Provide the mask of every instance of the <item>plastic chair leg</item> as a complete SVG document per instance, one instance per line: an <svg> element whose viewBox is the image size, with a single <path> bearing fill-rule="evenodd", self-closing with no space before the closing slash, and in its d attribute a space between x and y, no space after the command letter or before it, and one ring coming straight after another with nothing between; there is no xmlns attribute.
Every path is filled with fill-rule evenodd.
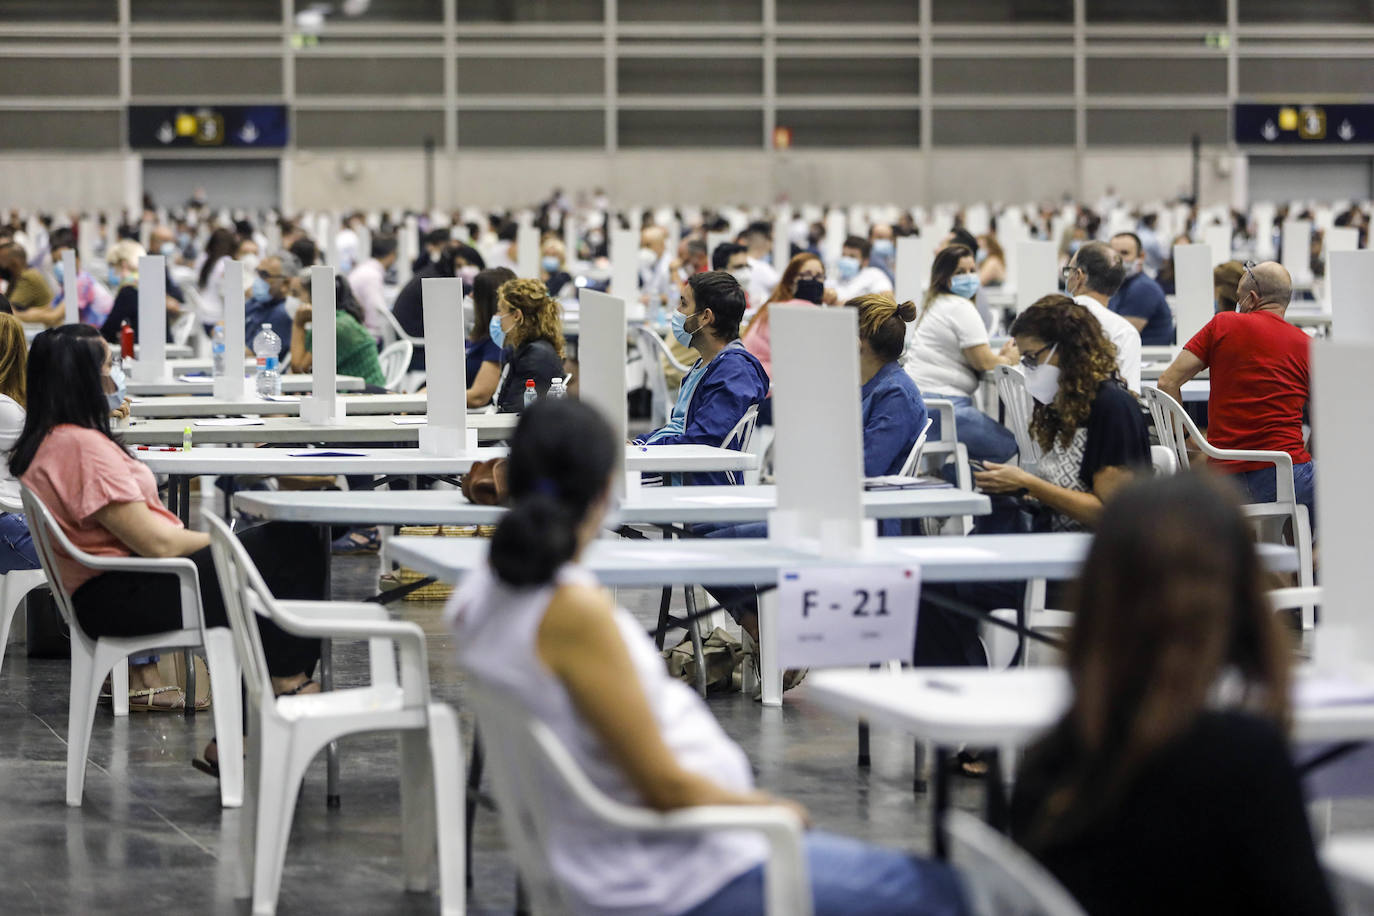
<svg viewBox="0 0 1374 916"><path fill-rule="evenodd" d="M284 867L284 859L303 773L309 759L300 760L291 752L294 743L290 732L261 718L262 726L258 778L256 782L255 848L254 855L252 909L254 916L274 916Z"/></svg>
<svg viewBox="0 0 1374 916"><path fill-rule="evenodd" d="M104 672L101 662L103 654L98 642L91 653L77 641L73 640L72 645L68 732L66 801L69 806L79 807L82 803L86 765L96 703ZM125 692L127 706L127 688Z"/></svg>
<svg viewBox="0 0 1374 916"><path fill-rule="evenodd" d="M111 691L113 714L117 717L127 717L129 713L129 668L127 656L115 662L111 671Z"/></svg>
<svg viewBox="0 0 1374 916"><path fill-rule="evenodd" d="M0 580L0 670L3 670L3 661L14 614L18 606L18 600L13 598L13 592L18 589L11 589L10 576L2 576Z"/></svg>
<svg viewBox="0 0 1374 916"><path fill-rule="evenodd" d="M423 892L431 890L436 848L435 773L430 754L430 736L423 730L409 729L399 733L401 765L401 805L402 843L406 891Z"/></svg>
<svg viewBox="0 0 1374 916"><path fill-rule="evenodd" d="M433 703L429 706L429 743L433 772L444 776L435 779L433 804L437 814L436 819L440 906L442 916L461 916L465 912L466 872L466 845L464 818L464 754L456 711L445 704Z"/></svg>
<svg viewBox="0 0 1374 916"><path fill-rule="evenodd" d="M253 709L251 713L245 744L244 796L239 821L239 847L235 871L235 899L247 899L252 897L255 865L258 784L261 772L260 759L260 718Z"/></svg>
<svg viewBox="0 0 1374 916"><path fill-rule="evenodd" d="M229 808L242 806L244 781L241 694L241 676L230 630L222 627L205 629L203 636L210 678L220 774L221 806ZM194 703L194 698L188 695L188 703Z"/></svg>
<svg viewBox="0 0 1374 916"><path fill-rule="evenodd" d="M1298 505L1294 514L1294 525L1293 534L1299 562L1299 585L1305 589L1315 586L1314 571L1313 542L1310 520L1305 506ZM1315 605L1307 604L1300 609L1302 630L1312 630L1315 625Z"/></svg>

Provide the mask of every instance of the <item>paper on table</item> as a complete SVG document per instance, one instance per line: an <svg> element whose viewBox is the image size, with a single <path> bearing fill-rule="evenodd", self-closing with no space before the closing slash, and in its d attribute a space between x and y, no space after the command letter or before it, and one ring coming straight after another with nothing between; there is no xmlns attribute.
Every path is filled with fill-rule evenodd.
<svg viewBox="0 0 1374 916"><path fill-rule="evenodd" d="M194 426L199 427L244 427L264 425L264 420L260 418L242 417L199 419L194 421Z"/></svg>
<svg viewBox="0 0 1374 916"><path fill-rule="evenodd" d="M177 381L188 383L195 383L204 382L212 377L205 373L189 373L177 377Z"/></svg>
<svg viewBox="0 0 1374 916"><path fill-rule="evenodd" d="M396 425L423 425L427 424L427 416L421 415L406 415L402 416L393 416L390 421Z"/></svg>

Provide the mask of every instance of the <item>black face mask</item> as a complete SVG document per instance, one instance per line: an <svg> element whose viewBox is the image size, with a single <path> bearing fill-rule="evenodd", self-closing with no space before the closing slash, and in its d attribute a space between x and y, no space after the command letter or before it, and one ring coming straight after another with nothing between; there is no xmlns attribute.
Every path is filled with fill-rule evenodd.
<svg viewBox="0 0 1374 916"><path fill-rule="evenodd" d="M818 279L802 278L797 281L795 291L795 298L811 302L818 305L822 302L824 294L824 282Z"/></svg>

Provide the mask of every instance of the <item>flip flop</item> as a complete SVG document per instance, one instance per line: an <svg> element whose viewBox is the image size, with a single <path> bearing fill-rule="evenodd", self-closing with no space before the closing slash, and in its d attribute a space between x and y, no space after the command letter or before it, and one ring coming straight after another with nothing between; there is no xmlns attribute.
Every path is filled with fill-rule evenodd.
<svg viewBox="0 0 1374 916"><path fill-rule="evenodd" d="M364 530L355 530L345 533L331 543L331 554L336 555L347 555L376 554L380 548L380 534L378 529L374 527ZM357 540L355 535L363 537L362 541Z"/></svg>

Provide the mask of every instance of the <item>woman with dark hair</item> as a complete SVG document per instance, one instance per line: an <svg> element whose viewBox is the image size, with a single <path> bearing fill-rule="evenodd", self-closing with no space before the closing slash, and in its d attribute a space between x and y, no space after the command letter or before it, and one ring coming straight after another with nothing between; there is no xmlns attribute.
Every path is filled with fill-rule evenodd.
<svg viewBox="0 0 1374 916"><path fill-rule="evenodd" d="M366 393L386 393L385 378L381 370L376 343L364 323L365 315L344 276L335 275L336 345L336 370L341 375L356 376L364 379ZM305 326L312 319L310 275L303 273L292 282L300 302L294 316L290 342L291 364L293 372L310 372L313 367L312 334Z"/></svg>
<svg viewBox="0 0 1374 916"><path fill-rule="evenodd" d="M1075 611L1065 662L1075 697L1060 723L1026 755L1010 809L1013 835L1061 881L1090 914L1306 914L1320 916L1337 912L1317 860L1286 735L1290 722L1290 647L1262 593L1261 572L1250 529L1230 489L1206 475L1193 473L1133 484L1120 492L1105 510L1070 607Z"/></svg>
<svg viewBox="0 0 1374 916"><path fill-rule="evenodd" d="M797 805L755 789L749 761L691 689L670 677L640 622L619 607L579 561L605 524L622 447L599 412L577 401L539 401L523 415L511 441L508 470L511 505L492 539L488 566L468 575L446 610L464 668L479 681L512 697L559 738L582 772L602 792L620 802L666 812L701 806L787 806L805 822L805 812ZM550 792L538 800L550 822L554 847L548 850L555 876L578 913L761 914L766 849L758 837L731 831L664 836L619 829L591 819L565 793ZM841 837L812 832L805 839L816 916L836 914L957 914L965 912L959 880L947 866Z"/></svg>
<svg viewBox="0 0 1374 916"><path fill-rule="evenodd" d="M239 240L233 231L222 227L214 230L208 239L197 270L198 317L209 333L223 318L222 282L227 263L237 252Z"/></svg>
<svg viewBox="0 0 1374 916"><path fill-rule="evenodd" d="M490 323L497 309L500 288L505 283L516 278L516 274L508 268L498 267L484 270L478 273L473 281L472 297L473 321L466 344L467 408L481 408L490 404L495 394L501 373L501 348L493 340L490 333Z"/></svg>
<svg viewBox="0 0 1374 916"><path fill-rule="evenodd" d="M1049 530L1068 531L1093 527L1106 499L1138 471L1150 466L1148 432L1138 403L1119 378L1114 351L1095 318L1082 306L1062 294L1042 297L1018 316L1011 329L1021 357L1026 389L1035 401L1029 431L1043 451L1033 472L1019 467L984 462L986 470L975 474L975 482L983 491L996 494L1024 493L1032 505L1042 510L1041 526Z"/></svg>
<svg viewBox="0 0 1374 916"><path fill-rule="evenodd" d="M499 412L522 412L527 382L533 381L536 393L541 396L547 391L553 378L567 375L563 367L564 349L561 306L549 294L544 282L534 279L511 279L499 287L496 312L489 321L488 327L491 338L502 350L503 367L497 389L496 402Z"/></svg>
<svg viewBox="0 0 1374 916"><path fill-rule="evenodd" d="M822 261L814 254L803 252L793 257L785 268L775 289L766 302L761 305L745 327L740 338L745 348L756 357L771 378L770 308L771 304L800 305L822 305L825 297L825 270Z"/></svg>
<svg viewBox="0 0 1374 916"><path fill-rule="evenodd" d="M110 350L93 327L77 324L50 329L37 336L30 350L27 378L28 406L23 429L9 458L11 472L42 501L64 533L79 549L100 556L189 557L197 567L205 624L210 627L229 626L206 533L188 530L159 500L154 475L130 454L111 430L107 390L112 388ZM176 577L155 573L93 570L59 556L57 572L70 593L78 623L92 636L126 636L180 629L182 617ZM281 598L317 600L323 598L323 571L318 560L318 538L308 525L273 523L241 532L239 536L275 595ZM260 618L261 637L277 693L317 692L310 676L319 657L319 640L297 638ZM157 694L177 690L158 680L155 665L130 665L130 683ZM199 767L218 772L213 741Z"/></svg>
<svg viewBox="0 0 1374 916"><path fill-rule="evenodd" d="M1005 462L1017 453L1015 438L1010 431L977 408L972 399L983 373L1001 365L1014 365L1018 356L1014 343L1009 342L996 354L990 349L987 329L972 300L976 297L980 283L974 252L961 245L951 245L938 252L933 261L929 286L907 343L903 361L905 369L926 397L950 400L955 408L957 439L967 447L970 459ZM936 439L941 433L938 414L929 434Z"/></svg>

